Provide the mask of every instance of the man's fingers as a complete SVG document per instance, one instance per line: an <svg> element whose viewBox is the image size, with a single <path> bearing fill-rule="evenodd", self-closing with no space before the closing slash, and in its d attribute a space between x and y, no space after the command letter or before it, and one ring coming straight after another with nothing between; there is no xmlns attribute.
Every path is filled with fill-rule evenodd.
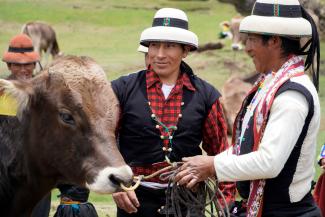
<svg viewBox="0 0 325 217"><path fill-rule="evenodd" d="M137 212L137 210L136 206L133 202L133 200L136 200L137 202L137 198L136 195L134 191L130 191L126 192L124 199L125 211L129 213L133 213Z"/></svg>
<svg viewBox="0 0 325 217"><path fill-rule="evenodd" d="M198 179L197 178L193 178L188 182L189 183L185 186L190 189L195 188L196 184L198 183Z"/></svg>
<svg viewBox="0 0 325 217"><path fill-rule="evenodd" d="M183 157L182 160L184 163L190 163L192 160L192 162L196 162L196 160L200 159L198 157L200 156L193 156L191 157Z"/></svg>
<svg viewBox="0 0 325 217"><path fill-rule="evenodd" d="M182 160L184 162L186 162L190 160L190 157L183 157Z"/></svg>
<svg viewBox="0 0 325 217"><path fill-rule="evenodd" d="M118 207L124 210L129 213L132 213L137 212L137 208L133 204L130 199L129 197L129 193L124 192L121 192L113 194L113 198L116 203Z"/></svg>
<svg viewBox="0 0 325 217"><path fill-rule="evenodd" d="M134 191L131 191L127 192L129 198L132 203L135 207L139 207L140 205L140 204L136 195Z"/></svg>
<svg viewBox="0 0 325 217"><path fill-rule="evenodd" d="M183 170L180 170L182 171L178 172L174 179L174 182L178 182L181 178L185 176L189 173L187 169Z"/></svg>
<svg viewBox="0 0 325 217"><path fill-rule="evenodd" d="M185 175L177 182L179 185L183 185L188 183L193 177L193 175L189 173Z"/></svg>
<svg viewBox="0 0 325 217"><path fill-rule="evenodd" d="M124 192L120 192L116 193L112 193L114 194L112 195L115 202L117 206L121 209L125 210L125 206L124 202L123 197Z"/></svg>

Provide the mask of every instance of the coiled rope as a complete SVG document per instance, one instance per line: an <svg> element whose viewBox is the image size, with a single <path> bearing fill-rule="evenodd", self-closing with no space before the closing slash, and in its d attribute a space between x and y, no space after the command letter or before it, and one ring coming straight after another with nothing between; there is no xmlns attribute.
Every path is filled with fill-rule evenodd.
<svg viewBox="0 0 325 217"><path fill-rule="evenodd" d="M136 189L140 184L141 180L145 180L154 177L158 175L161 180L168 181L168 185L166 193L166 198L165 213L166 217L172 214L176 217L183 217L184 209L189 210L191 214L194 214L194 216L225 217L230 217L230 215L226 200L224 196L218 187L218 182L215 180L210 178L204 182L200 182L194 192L193 191L185 187L174 182L174 178L178 172L180 166L184 163L180 162L175 162L168 166L163 168L147 176L139 175L141 176L135 176L134 179L135 185L128 187L120 183L121 188L125 191L132 191ZM218 196L220 196L222 202L218 201ZM224 207L221 205L224 204Z"/></svg>

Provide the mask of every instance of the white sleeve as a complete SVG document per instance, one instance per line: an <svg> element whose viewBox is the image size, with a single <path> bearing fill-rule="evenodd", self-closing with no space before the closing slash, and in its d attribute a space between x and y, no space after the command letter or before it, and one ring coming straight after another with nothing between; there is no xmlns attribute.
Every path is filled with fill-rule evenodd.
<svg viewBox="0 0 325 217"><path fill-rule="evenodd" d="M275 99L271 108L269 119L260 145L258 150L247 154L238 156L234 155L229 152L216 155L214 159L214 165L219 181L236 181L262 179L274 178L281 172L296 143L304 125L308 112L309 107L306 98L300 93L296 91L286 91L275 98Z"/></svg>

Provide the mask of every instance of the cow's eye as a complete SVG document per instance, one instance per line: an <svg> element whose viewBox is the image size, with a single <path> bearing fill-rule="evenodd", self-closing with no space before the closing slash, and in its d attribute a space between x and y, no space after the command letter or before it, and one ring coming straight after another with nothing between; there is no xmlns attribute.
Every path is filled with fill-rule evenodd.
<svg viewBox="0 0 325 217"><path fill-rule="evenodd" d="M59 116L63 122L65 122L67 124L71 125L75 125L75 121L72 115L68 113L62 112L61 113L60 111Z"/></svg>

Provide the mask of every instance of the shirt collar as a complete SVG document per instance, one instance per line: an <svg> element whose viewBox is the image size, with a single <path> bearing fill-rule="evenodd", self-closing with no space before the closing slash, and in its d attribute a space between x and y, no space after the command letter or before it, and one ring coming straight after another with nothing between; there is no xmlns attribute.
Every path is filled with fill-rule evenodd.
<svg viewBox="0 0 325 217"><path fill-rule="evenodd" d="M161 82L157 74L149 67L146 74L146 78L147 88L149 88L153 86L153 85L157 83L161 84ZM178 78L176 82L176 85L182 84L188 89L192 91L194 91L196 90L192 83L191 82L189 76L186 74L188 73L181 73L181 74Z"/></svg>

